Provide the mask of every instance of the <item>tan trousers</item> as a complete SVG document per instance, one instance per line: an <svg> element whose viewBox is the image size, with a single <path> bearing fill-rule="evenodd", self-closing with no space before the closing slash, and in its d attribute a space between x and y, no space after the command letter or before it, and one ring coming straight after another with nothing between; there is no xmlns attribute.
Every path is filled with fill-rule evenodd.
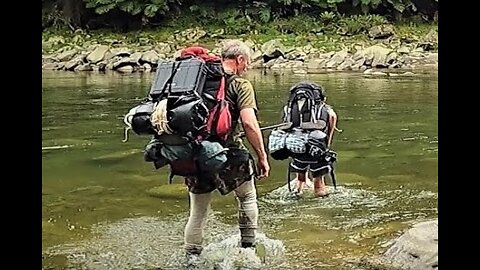
<svg viewBox="0 0 480 270"><path fill-rule="evenodd" d="M235 197L238 203L238 210L239 216L238 220L241 237L241 242L254 243L255 239L255 232L257 228L258 214L257 196L254 179L245 182L234 190ZM190 200L190 215L185 228L185 248L188 253L199 253L202 251L203 231L210 206L212 192L201 194L194 194L190 192L189 194Z"/></svg>

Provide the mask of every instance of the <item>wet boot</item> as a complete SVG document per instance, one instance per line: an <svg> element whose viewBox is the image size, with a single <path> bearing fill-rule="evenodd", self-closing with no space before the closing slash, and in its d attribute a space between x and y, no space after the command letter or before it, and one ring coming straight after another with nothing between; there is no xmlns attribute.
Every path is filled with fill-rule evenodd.
<svg viewBox="0 0 480 270"><path fill-rule="evenodd" d="M197 269L197 264L199 260L199 257L202 251L202 249L196 248L189 248L191 249L187 249L185 254L186 258L186 265L187 269Z"/></svg>
<svg viewBox="0 0 480 270"><path fill-rule="evenodd" d="M241 242L241 247L244 248L255 248L255 243L245 242Z"/></svg>

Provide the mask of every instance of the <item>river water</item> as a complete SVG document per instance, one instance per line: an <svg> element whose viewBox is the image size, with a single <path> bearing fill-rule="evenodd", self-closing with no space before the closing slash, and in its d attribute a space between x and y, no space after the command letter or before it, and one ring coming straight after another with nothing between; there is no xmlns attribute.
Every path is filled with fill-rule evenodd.
<svg viewBox="0 0 480 270"><path fill-rule="evenodd" d="M287 161L271 161L272 170L269 178L257 182L260 212L257 250L243 250L236 247L239 237L236 226L236 204L233 194L223 196L215 194L206 230L205 249L195 269L354 269L353 261L381 253L402 231L417 222L437 217L438 165L438 72L429 72L403 77L368 77L358 73L331 73L300 75L266 75L256 70L245 76L251 80L257 92L260 126L278 123L291 85L302 80L312 80L326 87L328 100L339 116L339 128L344 131L335 135L333 149L339 153L336 168L338 188L327 198L315 198L310 190L301 197L290 196L286 187ZM143 161L143 149L149 138L132 134L128 143L123 143L123 115L146 95L155 74L86 73L44 72L42 88L42 269L186 269L186 262L182 252L183 231L188 215L188 196L182 179L177 178L169 185L167 168L155 170L151 164Z"/></svg>

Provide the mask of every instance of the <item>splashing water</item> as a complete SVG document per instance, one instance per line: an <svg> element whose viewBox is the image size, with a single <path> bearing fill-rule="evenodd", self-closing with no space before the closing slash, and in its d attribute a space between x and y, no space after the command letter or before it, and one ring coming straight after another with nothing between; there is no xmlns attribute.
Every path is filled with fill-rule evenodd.
<svg viewBox="0 0 480 270"><path fill-rule="evenodd" d="M200 256L191 264L197 269L214 269L218 270L249 269L255 270L258 269L279 269L284 267L286 263L284 258L285 250L282 241L269 239L264 233L257 233L256 246L255 248L239 248L240 236L239 234L231 235L219 242L214 242L207 245L203 250Z"/></svg>
<svg viewBox="0 0 480 270"><path fill-rule="evenodd" d="M273 224L277 224L283 220L291 220L299 224L320 226L330 230L351 230L349 229L375 224L382 222L389 222L407 218L414 219L423 218L426 212L436 211L434 207L423 209L420 211L413 212L409 209L396 206L391 202L396 202L402 205L418 204L420 202L431 201L436 200L437 194L432 192L413 190L395 190L381 191L360 189L351 187L342 186L338 186L336 190L330 186L325 187L330 195L326 197L320 198L315 197L312 185L307 185L303 192L300 196L288 190L288 185L286 184L269 193L260 199L266 205L264 211L268 213L263 218ZM290 184L294 187L295 179ZM327 219L324 217L330 215Z"/></svg>
<svg viewBox="0 0 480 270"><path fill-rule="evenodd" d="M205 247L201 255L193 263L188 261L183 248L183 229L186 222L185 218L173 217L167 221L152 217L129 218L113 224L98 224L92 229L96 235L88 240L66 245L54 246L48 250L46 255L51 257L64 255L67 259L69 264L62 269L170 269L215 269L219 270L248 269L275 269L285 264L284 256L285 249L281 241L269 239L264 233L257 233L256 249L250 248L245 249L239 247L240 237L236 226L225 224L218 221L213 214L210 214L205 231L205 242L209 242Z"/></svg>
<svg viewBox="0 0 480 270"><path fill-rule="evenodd" d="M342 186L338 186L336 190L330 186L326 186L326 190L331 195L320 199L322 204L318 204L318 207L325 208L339 208L346 209L361 206L372 208L382 207L388 204L386 200L377 196L374 192L360 189L352 189ZM261 198L263 202L273 205L279 205L296 204L300 206L311 208L311 205L306 205L304 201L311 202L320 200L314 196L312 184L307 183L302 195L298 195L288 190L288 186L287 184L278 188ZM292 180L290 184L293 188L295 184L295 180ZM301 201L301 205L298 204L299 200Z"/></svg>

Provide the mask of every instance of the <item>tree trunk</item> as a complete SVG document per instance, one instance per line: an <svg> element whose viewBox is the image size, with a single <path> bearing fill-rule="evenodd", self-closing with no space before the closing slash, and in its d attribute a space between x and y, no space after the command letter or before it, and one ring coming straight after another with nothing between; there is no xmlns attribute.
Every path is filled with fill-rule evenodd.
<svg viewBox="0 0 480 270"><path fill-rule="evenodd" d="M78 26L77 27L82 25L82 16L84 8L84 5L82 0L61 0L62 12L64 17L67 21L69 23L74 26Z"/></svg>

